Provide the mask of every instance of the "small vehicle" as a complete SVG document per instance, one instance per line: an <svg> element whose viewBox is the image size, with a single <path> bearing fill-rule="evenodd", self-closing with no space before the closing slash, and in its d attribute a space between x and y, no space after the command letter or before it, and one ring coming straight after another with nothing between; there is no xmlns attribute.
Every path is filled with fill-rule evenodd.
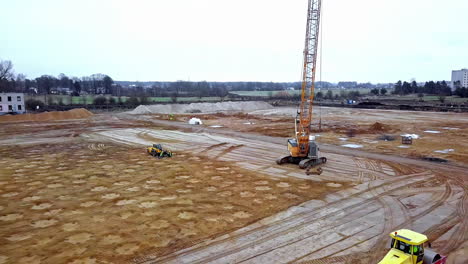
<svg viewBox="0 0 468 264"><path fill-rule="evenodd" d="M163 148L161 144L153 144L152 146L147 148L147 151L151 156L156 157L159 159L166 157L172 157L173 155L173 153L169 150Z"/></svg>
<svg viewBox="0 0 468 264"><path fill-rule="evenodd" d="M391 237L390 251L386 255L378 264L445 264L448 257L440 255L433 251L424 247L424 245L428 240L427 236L407 229L401 229L389 234Z"/></svg>

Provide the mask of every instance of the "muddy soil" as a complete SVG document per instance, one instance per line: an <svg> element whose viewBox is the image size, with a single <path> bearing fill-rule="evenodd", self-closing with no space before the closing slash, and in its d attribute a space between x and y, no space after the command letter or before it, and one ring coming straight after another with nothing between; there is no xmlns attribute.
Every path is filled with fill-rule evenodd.
<svg viewBox="0 0 468 264"><path fill-rule="evenodd" d="M160 160L147 155L144 148L132 147L109 143L88 142L78 134L103 123L86 121L88 127L75 128L76 137L66 131L73 127L72 123L47 124L42 130L50 132L57 137L62 137L70 142L64 143L17 146L5 145L0 147L0 235L2 246L0 250L0 263L91 263L95 261L117 263L125 263L143 255L161 256L232 231L310 199L320 199L330 188L325 181L320 183L294 178L276 178L236 167L230 163L197 156L191 153L178 152L173 158ZM10 126L17 137L23 132L31 132L31 127Z"/></svg>
<svg viewBox="0 0 468 264"><path fill-rule="evenodd" d="M468 113L448 113L355 109L331 108L323 107L320 111L315 108L312 130L318 142L341 146L355 147L378 153L395 154L410 157L421 158L433 157L447 160L463 165L468 165ZM263 110L247 113L225 114L221 113L212 115L202 114L196 116L202 119L206 127L214 126L220 129L226 128L232 130L278 137L294 137L294 108L277 108L273 110ZM402 144L401 134L415 134L419 137L413 140L413 145ZM187 122L195 114L189 115L175 115L174 120ZM169 115L153 115L155 119L169 119Z"/></svg>

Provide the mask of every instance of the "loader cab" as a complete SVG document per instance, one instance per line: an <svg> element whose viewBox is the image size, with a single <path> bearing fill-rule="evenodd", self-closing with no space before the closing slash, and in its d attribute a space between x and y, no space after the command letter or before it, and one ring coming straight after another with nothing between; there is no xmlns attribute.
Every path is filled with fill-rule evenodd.
<svg viewBox="0 0 468 264"><path fill-rule="evenodd" d="M394 232L390 233L391 241L390 246L390 250L384 258L379 264L388 264L392 263L409 264L422 264L424 257L424 248L423 244L428 241L427 237L425 235L409 230L405 229L401 229Z"/></svg>

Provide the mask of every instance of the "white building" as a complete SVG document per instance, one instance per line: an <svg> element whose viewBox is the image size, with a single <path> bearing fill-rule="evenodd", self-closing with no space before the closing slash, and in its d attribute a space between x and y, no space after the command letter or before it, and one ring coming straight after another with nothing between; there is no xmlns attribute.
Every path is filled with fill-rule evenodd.
<svg viewBox="0 0 468 264"><path fill-rule="evenodd" d="M459 87L463 87L468 88L468 69L463 69L461 70L456 70L452 71L451 87L453 91L454 90Z"/></svg>
<svg viewBox="0 0 468 264"><path fill-rule="evenodd" d="M25 109L24 94L22 93L0 93L0 115L3 115L9 113L25 113Z"/></svg>

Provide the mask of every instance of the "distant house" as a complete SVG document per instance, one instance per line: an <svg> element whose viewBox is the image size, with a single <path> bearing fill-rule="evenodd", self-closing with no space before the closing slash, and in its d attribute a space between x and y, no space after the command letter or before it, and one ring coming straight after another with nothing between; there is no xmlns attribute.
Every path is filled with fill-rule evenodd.
<svg viewBox="0 0 468 264"><path fill-rule="evenodd" d="M0 115L2 115L10 113L25 113L25 109L24 94L22 93L0 93Z"/></svg>
<svg viewBox="0 0 468 264"><path fill-rule="evenodd" d="M73 92L72 91L70 88L66 87L56 87L52 88L50 93L53 94L60 94L69 95Z"/></svg>

